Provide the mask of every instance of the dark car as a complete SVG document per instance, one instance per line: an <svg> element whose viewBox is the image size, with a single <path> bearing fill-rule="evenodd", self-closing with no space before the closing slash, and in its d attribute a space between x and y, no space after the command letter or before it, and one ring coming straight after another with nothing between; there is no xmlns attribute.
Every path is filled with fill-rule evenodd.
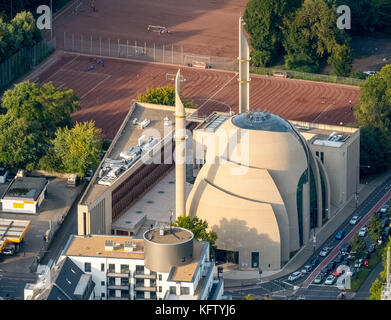
<svg viewBox="0 0 391 320"><path fill-rule="evenodd" d="M349 243L345 243L345 245L344 243L340 250L340 253L343 255L349 254L351 250L351 245Z"/></svg>
<svg viewBox="0 0 391 320"><path fill-rule="evenodd" d="M340 253L336 256L335 260L338 264L339 263L343 260L344 256Z"/></svg>
<svg viewBox="0 0 391 320"><path fill-rule="evenodd" d="M333 269L328 266L327 266L323 269L322 269L321 273L326 277L328 275L329 275L332 270Z"/></svg>
<svg viewBox="0 0 391 320"><path fill-rule="evenodd" d="M10 172L7 177L6 180L8 182L12 181L15 177L17 175L15 173L11 172Z"/></svg>
<svg viewBox="0 0 391 320"><path fill-rule="evenodd" d="M319 261L319 259L320 258L316 257L312 259L309 264L314 268L318 265Z"/></svg>
<svg viewBox="0 0 391 320"><path fill-rule="evenodd" d="M328 265L332 271L334 268L335 268L337 263L335 262L337 261L331 261Z"/></svg>
<svg viewBox="0 0 391 320"><path fill-rule="evenodd" d="M368 248L368 252L371 253L375 252L376 250L375 245L374 244L370 244Z"/></svg>
<svg viewBox="0 0 391 320"><path fill-rule="evenodd" d="M337 240L341 240L344 236L345 232L344 234L344 230L341 229L336 233L335 238Z"/></svg>
<svg viewBox="0 0 391 320"><path fill-rule="evenodd" d="M388 227L385 227L383 231L383 233L385 236L389 236L390 235L390 231L391 229L388 225Z"/></svg>
<svg viewBox="0 0 391 320"><path fill-rule="evenodd" d="M343 265L349 266L350 264L350 260L345 257L341 262L340 264Z"/></svg>

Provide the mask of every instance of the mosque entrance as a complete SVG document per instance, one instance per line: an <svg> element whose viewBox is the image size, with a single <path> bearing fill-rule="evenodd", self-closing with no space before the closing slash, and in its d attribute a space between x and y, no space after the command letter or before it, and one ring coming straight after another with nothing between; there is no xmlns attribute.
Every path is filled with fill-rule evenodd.
<svg viewBox="0 0 391 320"><path fill-rule="evenodd" d="M231 251L216 249L215 253L216 255L216 260L217 262L228 263L239 264L239 252L237 251Z"/></svg>

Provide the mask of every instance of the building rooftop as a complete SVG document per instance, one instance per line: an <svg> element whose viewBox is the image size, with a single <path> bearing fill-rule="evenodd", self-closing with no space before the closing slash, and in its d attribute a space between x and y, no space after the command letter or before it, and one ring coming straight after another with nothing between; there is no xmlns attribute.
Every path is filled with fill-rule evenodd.
<svg viewBox="0 0 391 320"><path fill-rule="evenodd" d="M169 228L160 228L162 229L156 228L145 232L144 237L147 240L155 243L164 244L177 244L186 242L193 239L193 233L190 231L182 228L174 227Z"/></svg>
<svg viewBox="0 0 391 320"><path fill-rule="evenodd" d="M168 223L170 220L170 213L175 210L175 169L173 169L159 181L148 191L144 194L116 220L112 223L112 229L125 230L133 231L134 225L138 224L138 222L142 220L145 227L140 227L143 231L140 235L140 231L136 234L141 236L153 223L156 228L156 222L164 222ZM189 195L193 185L186 182L185 187L186 197ZM176 218L174 212L173 222ZM146 217L146 221L142 218Z"/></svg>
<svg viewBox="0 0 391 320"><path fill-rule="evenodd" d="M13 200L21 200L21 199L25 200L36 201L43 190L48 183L47 178L33 177L16 177L10 184L4 195L2 199Z"/></svg>
<svg viewBox="0 0 391 320"><path fill-rule="evenodd" d="M96 235L92 235L90 236L74 236L72 237L68 246L65 250L65 255L70 256L80 256L97 257L114 258L137 259L144 259L144 244L143 240L127 236L118 236ZM127 251L125 247L125 243L130 243L135 244L131 251ZM112 241L113 245L114 245L112 250L106 250L106 243Z"/></svg>
<svg viewBox="0 0 391 320"><path fill-rule="evenodd" d="M94 201L106 190L115 183L116 179L132 168L149 149L149 146L154 144L164 138L164 136L174 129L169 123L174 123L174 108L169 106L163 106L147 104L134 103L131 109L123 122L121 127L118 131L98 170L97 170L80 202L82 204L88 204ZM142 153L138 154L136 148L130 149L137 146L142 135L145 140L141 149ZM142 128L139 125L145 120L146 127ZM153 135L153 141L149 144L150 141Z"/></svg>

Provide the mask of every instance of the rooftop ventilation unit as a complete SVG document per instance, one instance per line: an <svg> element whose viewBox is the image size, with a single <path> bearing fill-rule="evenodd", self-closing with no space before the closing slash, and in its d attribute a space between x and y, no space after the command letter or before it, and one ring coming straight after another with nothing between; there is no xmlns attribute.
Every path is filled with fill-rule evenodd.
<svg viewBox="0 0 391 320"><path fill-rule="evenodd" d="M111 240L106 240L105 243L105 251L113 251L114 249L114 242Z"/></svg>
<svg viewBox="0 0 391 320"><path fill-rule="evenodd" d="M159 233L160 236L164 236L165 232L164 228L160 228Z"/></svg>
<svg viewBox="0 0 391 320"><path fill-rule="evenodd" d="M132 252L134 248L133 245L134 244L130 241L126 241L124 245L124 250L127 252Z"/></svg>
<svg viewBox="0 0 391 320"><path fill-rule="evenodd" d="M336 134L336 132L333 132L329 135L328 140L332 141L332 139Z"/></svg>
<svg viewBox="0 0 391 320"><path fill-rule="evenodd" d="M168 119L170 118L166 117L164 119L164 126L171 126L172 125L172 121Z"/></svg>
<svg viewBox="0 0 391 320"><path fill-rule="evenodd" d="M146 136L144 135L143 135L139 137L138 142L138 146L140 146L140 147L144 144L146 140Z"/></svg>
<svg viewBox="0 0 391 320"><path fill-rule="evenodd" d="M146 128L150 123L150 120L149 119L145 119L140 123L139 124L139 128L142 129Z"/></svg>

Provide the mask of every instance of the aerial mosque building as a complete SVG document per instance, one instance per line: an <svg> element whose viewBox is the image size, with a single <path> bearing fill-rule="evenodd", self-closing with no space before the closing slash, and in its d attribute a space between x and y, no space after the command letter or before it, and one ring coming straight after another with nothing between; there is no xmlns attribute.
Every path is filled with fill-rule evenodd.
<svg viewBox="0 0 391 320"><path fill-rule="evenodd" d="M193 131L194 162L201 167L186 203L186 215L192 217L196 216L208 222L210 228L217 233L217 260L236 263L243 269L279 270L289 259L296 252L311 240L316 228L322 227L329 219L355 195L357 191L359 168L359 129L292 121L288 121L274 114L263 111L250 112L249 95L249 48L242 30L241 19L239 25L239 114L235 115L213 114Z"/></svg>

